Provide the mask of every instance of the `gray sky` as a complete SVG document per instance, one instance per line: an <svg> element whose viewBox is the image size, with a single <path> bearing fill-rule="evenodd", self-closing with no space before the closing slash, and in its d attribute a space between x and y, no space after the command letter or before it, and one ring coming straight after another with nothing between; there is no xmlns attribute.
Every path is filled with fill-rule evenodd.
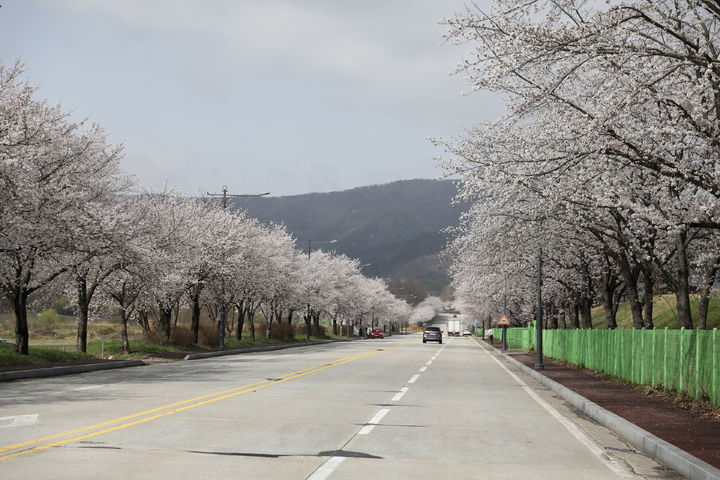
<svg viewBox="0 0 720 480"><path fill-rule="evenodd" d="M192 194L207 190L216 191L225 183L233 193L271 192L275 195L337 190L407 178L440 178L443 173L432 158L443 153L428 143L428 137L456 135L479 121L495 118L502 113L501 101L487 93L460 95L466 88L462 77L448 75L467 50L442 43L440 19L464 10L463 0L222 0L4 0L0 9L0 59L7 65L19 56L24 60L30 82L41 87L38 95L105 126L112 141L125 143L124 168L145 185L160 189L165 182Z"/></svg>

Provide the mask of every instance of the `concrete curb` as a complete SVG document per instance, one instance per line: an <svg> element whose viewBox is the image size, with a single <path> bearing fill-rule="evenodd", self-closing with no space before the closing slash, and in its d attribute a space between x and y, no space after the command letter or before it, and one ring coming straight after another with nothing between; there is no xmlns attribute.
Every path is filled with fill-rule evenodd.
<svg viewBox="0 0 720 480"><path fill-rule="evenodd" d="M88 372L95 371L149 365L145 362L140 360L128 360L124 361L117 361L109 363L98 363L34 369L21 370L6 372L0 372L0 382L22 379L49 377ZM266 351L269 351L313 345L352 341L356 339L339 339L335 340L327 340L285 345L265 347L253 347L245 349L240 349L200 354L192 354L184 356L184 360L193 360L228 355Z"/></svg>
<svg viewBox="0 0 720 480"><path fill-rule="evenodd" d="M290 344L265 347L253 347L242 349L238 349L215 352L192 354L186 355L182 360L196 360L216 357L230 355L235 355L249 353L271 351L315 345L328 344L330 343L355 341L351 339L339 339L337 340L323 340L304 343Z"/></svg>
<svg viewBox="0 0 720 480"><path fill-rule="evenodd" d="M0 382L20 379L48 377L102 370L141 366L146 366L145 362L138 360L128 360L126 361L119 361L107 363L100 363L64 366L45 368L22 370L7 372L0 372Z"/></svg>
<svg viewBox="0 0 720 480"><path fill-rule="evenodd" d="M489 345L484 345L494 350L507 361L562 397L577 409L616 433L641 452L671 467L682 475L692 480L720 480L720 470L677 447L663 440L638 426L607 410L537 371L526 366L517 360Z"/></svg>

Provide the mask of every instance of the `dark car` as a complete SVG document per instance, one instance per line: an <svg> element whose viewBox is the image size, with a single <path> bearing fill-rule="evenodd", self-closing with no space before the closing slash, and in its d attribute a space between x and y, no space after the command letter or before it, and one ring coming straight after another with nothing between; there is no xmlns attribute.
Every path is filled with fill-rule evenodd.
<svg viewBox="0 0 720 480"><path fill-rule="evenodd" d="M430 326L424 328L423 335L423 343L426 343L428 341L436 341L442 345L442 330L438 327L434 327Z"/></svg>
<svg viewBox="0 0 720 480"><path fill-rule="evenodd" d="M374 328L370 330L369 334L369 338L384 338L382 330L379 328Z"/></svg>

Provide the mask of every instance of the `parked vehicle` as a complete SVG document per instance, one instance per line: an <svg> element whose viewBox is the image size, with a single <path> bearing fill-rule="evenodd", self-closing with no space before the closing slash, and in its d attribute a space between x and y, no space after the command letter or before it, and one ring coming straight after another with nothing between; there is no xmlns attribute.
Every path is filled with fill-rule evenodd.
<svg viewBox="0 0 720 480"><path fill-rule="evenodd" d="M369 333L369 338L384 338L382 330L379 328L373 328Z"/></svg>
<svg viewBox="0 0 720 480"><path fill-rule="evenodd" d="M462 335L465 336L471 336L472 334L471 330L467 328L466 328L462 331Z"/></svg>
<svg viewBox="0 0 720 480"><path fill-rule="evenodd" d="M424 328L423 335L423 343L426 343L428 341L436 341L442 345L442 332L440 327L429 326Z"/></svg>
<svg viewBox="0 0 720 480"><path fill-rule="evenodd" d="M459 336L461 331L460 328L460 321L458 320L449 320L448 323L448 335L451 336Z"/></svg>

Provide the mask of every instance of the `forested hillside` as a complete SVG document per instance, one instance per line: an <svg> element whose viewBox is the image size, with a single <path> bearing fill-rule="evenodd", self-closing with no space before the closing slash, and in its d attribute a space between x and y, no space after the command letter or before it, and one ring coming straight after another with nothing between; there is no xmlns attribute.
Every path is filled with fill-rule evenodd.
<svg viewBox="0 0 720 480"><path fill-rule="evenodd" d="M453 182L434 180L407 180L381 185L367 186L339 192L318 193L281 197L236 199L233 207L246 209L251 216L267 221L285 224L301 246L308 241L318 242L337 240L333 245L316 245L320 247L330 248L368 264L363 271L368 275L393 279L414 278L422 280L432 293L438 293L449 281L445 266L438 260L438 253L444 248L447 235L440 231L449 226L456 226L463 207L450 205L457 190Z"/></svg>

